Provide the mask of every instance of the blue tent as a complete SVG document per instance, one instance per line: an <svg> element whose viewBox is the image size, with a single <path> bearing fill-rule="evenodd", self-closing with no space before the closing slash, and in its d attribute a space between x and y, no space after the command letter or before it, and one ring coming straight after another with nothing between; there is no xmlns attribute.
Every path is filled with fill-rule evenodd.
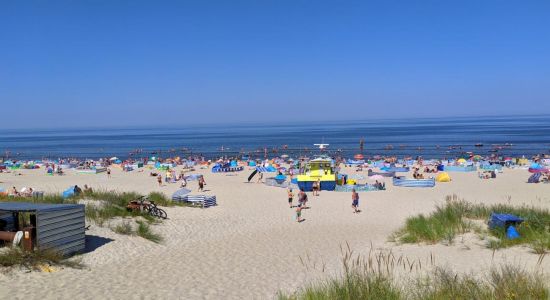
<svg viewBox="0 0 550 300"><path fill-rule="evenodd" d="M74 190L75 186L72 186L70 187L64 191L62 193L62 197L64 198L68 198L74 195Z"/></svg>

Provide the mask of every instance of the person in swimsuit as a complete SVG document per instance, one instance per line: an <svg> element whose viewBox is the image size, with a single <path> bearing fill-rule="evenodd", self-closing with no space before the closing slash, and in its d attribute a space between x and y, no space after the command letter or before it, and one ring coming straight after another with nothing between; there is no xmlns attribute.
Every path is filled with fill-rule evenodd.
<svg viewBox="0 0 550 300"><path fill-rule="evenodd" d="M111 178L111 172L110 168L107 168L107 174L108 178Z"/></svg>
<svg viewBox="0 0 550 300"><path fill-rule="evenodd" d="M312 195L315 196L317 195L318 188L317 183L318 185L317 181L314 181L312 184Z"/></svg>
<svg viewBox="0 0 550 300"><path fill-rule="evenodd" d="M307 197L307 195L302 189L299 194L299 198L298 201L299 201L298 205L305 208L308 200Z"/></svg>
<svg viewBox="0 0 550 300"><path fill-rule="evenodd" d="M301 222L302 221L301 214L302 208L299 204L296 209L296 220L297 222Z"/></svg>
<svg viewBox="0 0 550 300"><path fill-rule="evenodd" d="M159 174L157 177L157 181L159 185L160 188L162 185L162 176Z"/></svg>
<svg viewBox="0 0 550 300"><path fill-rule="evenodd" d="M199 191L204 191L204 187L205 183L204 176L200 176L198 181L199 187Z"/></svg>
<svg viewBox="0 0 550 300"><path fill-rule="evenodd" d="M355 189L352 189L352 208L354 209L354 213L358 213L359 212L358 208L359 204L359 196Z"/></svg>
<svg viewBox="0 0 550 300"><path fill-rule="evenodd" d="M292 188L290 188L287 193L288 195L288 201L290 208L293 208L292 201L293 203L293 196L294 196Z"/></svg>

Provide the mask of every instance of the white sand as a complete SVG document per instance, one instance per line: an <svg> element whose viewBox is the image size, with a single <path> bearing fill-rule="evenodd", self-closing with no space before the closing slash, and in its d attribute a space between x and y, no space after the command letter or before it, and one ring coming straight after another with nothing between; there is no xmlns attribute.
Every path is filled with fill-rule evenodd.
<svg viewBox="0 0 550 300"><path fill-rule="evenodd" d="M87 233L91 251L82 255L86 270L63 269L53 273L25 273L17 271L7 275L0 275L0 299L13 295L19 298L125 299L130 298L240 299L273 299L279 290L293 291L309 282L340 271L340 247L348 242L354 251L366 254L372 245L375 249L391 249L395 254L424 260L433 253L437 265L447 265L460 272L477 272L505 262L517 263L529 269L535 268L538 256L524 246L492 252L474 235L456 238L454 245L397 245L388 241L389 236L404 224L406 217L420 213L428 213L449 194L456 194L471 202L525 204L550 208L550 184L527 184L528 172L524 170L507 170L495 180L479 180L474 173L451 173L452 183L438 183L434 189L399 188L391 186L391 179L386 179L387 191L361 193L361 214L352 214L350 193L322 192L320 197L309 196L311 209L303 211L306 221L299 224L294 221L294 211L287 206L286 190L254 183L244 183L250 171L239 172L237 176L212 174L207 170L197 170L206 176L208 193L217 195L219 206L206 209L176 207L166 209L170 218L152 229L164 236L165 242L159 245L138 237L130 237L116 234L109 229L93 225ZM21 170L22 176L0 173L0 186L4 188L29 186L49 192L59 192L74 184L90 184L95 189L135 191L142 192L161 191L169 195L179 187L176 183L158 188L155 178L149 177L147 168L143 173L123 173L115 169L110 180L106 174L90 175L77 174L71 171L65 176L46 176L43 170ZM550 271L550 259L546 258L540 268ZM193 181L188 184L196 192L197 182ZM308 261L309 269L303 266L299 258Z"/></svg>

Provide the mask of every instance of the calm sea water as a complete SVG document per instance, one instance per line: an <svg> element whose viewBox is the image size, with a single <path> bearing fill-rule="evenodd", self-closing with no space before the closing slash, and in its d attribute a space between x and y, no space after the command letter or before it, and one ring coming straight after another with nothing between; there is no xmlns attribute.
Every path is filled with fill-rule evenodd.
<svg viewBox="0 0 550 300"><path fill-rule="evenodd" d="M143 149L143 155L152 155L169 156L165 153L171 149L179 155L202 154L208 157L213 157L222 153L221 146L225 155L233 155L241 151L255 153L262 158L264 146L272 153L272 149L288 145L289 150L279 150L279 154L288 154L294 156L311 154L304 148L315 149L313 144L322 142L330 144L331 151L342 150L345 156L350 157L359 152L359 140L365 138L364 155L421 155L427 158L439 158L457 155L463 152L471 151L481 155L490 154L494 144L512 143L512 148L499 150L497 154L509 156L531 155L550 152L550 116L531 116L529 117L495 117L389 120L297 124L267 124L249 125L148 128L65 129L45 130L0 130L0 152L9 151L10 158L31 159L67 157L94 158L113 156L124 158L134 149ZM473 147L478 143L482 143L484 147ZM386 149L388 145L393 145L393 149Z"/></svg>

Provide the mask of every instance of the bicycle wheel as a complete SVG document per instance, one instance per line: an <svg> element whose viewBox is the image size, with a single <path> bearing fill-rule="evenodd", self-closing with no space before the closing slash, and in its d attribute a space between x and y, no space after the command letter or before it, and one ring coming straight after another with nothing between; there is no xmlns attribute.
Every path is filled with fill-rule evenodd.
<svg viewBox="0 0 550 300"><path fill-rule="evenodd" d="M166 211L162 210L164 209L157 208L157 215L158 217L163 219L167 219L167 215Z"/></svg>

